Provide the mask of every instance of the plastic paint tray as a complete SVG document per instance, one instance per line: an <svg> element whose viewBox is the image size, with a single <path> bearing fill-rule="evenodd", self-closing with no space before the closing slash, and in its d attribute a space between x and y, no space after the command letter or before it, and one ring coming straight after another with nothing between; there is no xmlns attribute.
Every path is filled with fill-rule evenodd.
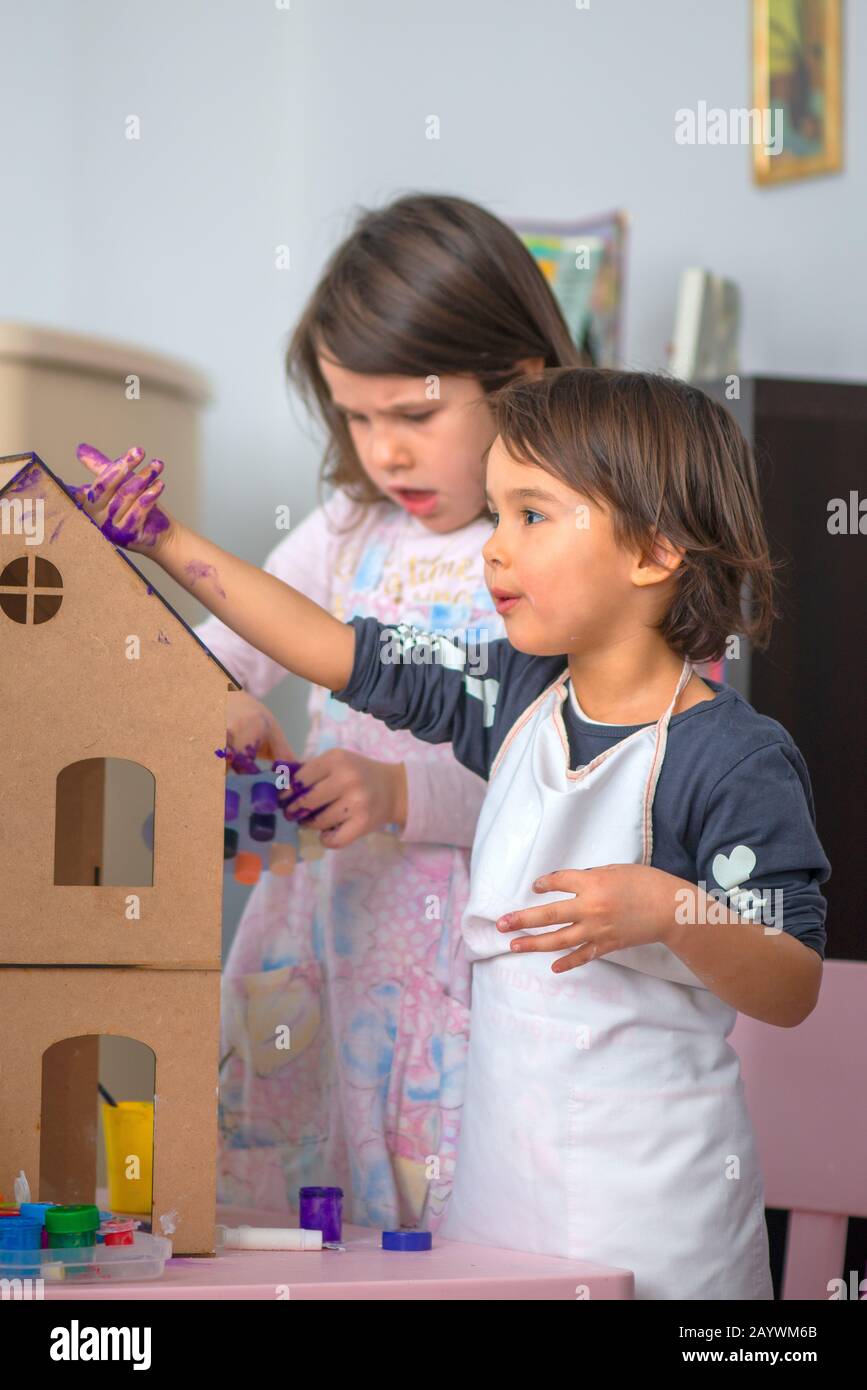
<svg viewBox="0 0 867 1390"><path fill-rule="evenodd" d="M157 1279L163 1275L166 1260L173 1254L170 1239L136 1230L133 1245L106 1246L102 1243L92 1246L34 1250L0 1250L0 1278L43 1279L46 1284L59 1282L100 1283L107 1281L136 1281Z"/></svg>

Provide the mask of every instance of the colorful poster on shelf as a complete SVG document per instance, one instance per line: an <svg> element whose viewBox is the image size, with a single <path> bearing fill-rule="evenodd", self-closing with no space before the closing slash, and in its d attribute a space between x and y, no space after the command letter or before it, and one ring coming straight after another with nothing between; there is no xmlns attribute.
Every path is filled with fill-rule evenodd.
<svg viewBox="0 0 867 1390"><path fill-rule="evenodd" d="M572 223L515 222L511 224L536 259L552 288L577 346L582 349L591 365L614 367L622 362L622 328L627 217L623 212L612 212Z"/></svg>

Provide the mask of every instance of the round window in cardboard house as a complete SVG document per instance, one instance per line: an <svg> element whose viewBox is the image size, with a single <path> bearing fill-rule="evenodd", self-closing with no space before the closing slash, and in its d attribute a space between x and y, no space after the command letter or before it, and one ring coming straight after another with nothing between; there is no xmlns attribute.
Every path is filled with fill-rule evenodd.
<svg viewBox="0 0 867 1390"><path fill-rule="evenodd" d="M62 602L62 579L60 573L52 563L40 556L28 554L11 561L0 573L0 611L13 621L23 624L37 624L47 621L56 615Z"/></svg>

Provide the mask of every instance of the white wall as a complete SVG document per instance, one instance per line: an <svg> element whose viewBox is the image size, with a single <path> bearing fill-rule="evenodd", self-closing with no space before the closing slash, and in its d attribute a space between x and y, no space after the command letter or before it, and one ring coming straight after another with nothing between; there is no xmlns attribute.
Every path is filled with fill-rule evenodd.
<svg viewBox="0 0 867 1390"><path fill-rule="evenodd" d="M353 204L376 204L409 189L433 189L473 196L506 218L533 215L561 220L621 206L631 213L625 352L631 366L664 366L678 273L686 265L699 263L736 278L745 296L744 367L748 370L857 379L867 377L867 320L864 270L867 183L862 133L867 127L867 5L848 4L846 171L770 190L752 185L749 151L741 147L681 147L674 142L674 111L702 100L726 108L751 104L749 0L591 0L587 11L566 0L294 0L287 10L268 0L38 0L2 0L0 316L127 338L188 358L212 374L220 397L208 417L206 447L209 493L202 525L221 543L257 560L275 543L274 505L287 501L299 518L313 504L319 447L298 406L293 417L282 380L281 349L325 258L348 225ZM275 701L296 739L303 731L303 699L296 687ZM130 113L141 117L141 140L124 139L124 122ZM275 246L291 247L291 270L275 269ZM441 140L425 139L425 117L441 120Z"/></svg>

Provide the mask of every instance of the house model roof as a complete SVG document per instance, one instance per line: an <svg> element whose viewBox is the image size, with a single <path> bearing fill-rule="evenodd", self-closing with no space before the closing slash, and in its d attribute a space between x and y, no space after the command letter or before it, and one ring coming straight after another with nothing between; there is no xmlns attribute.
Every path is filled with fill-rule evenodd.
<svg viewBox="0 0 867 1390"><path fill-rule="evenodd" d="M196 633L133 562L127 553L104 537L100 529L89 515L70 495L64 483L34 451L0 458L0 498L14 489L17 482L19 489L24 475L29 474L34 478L39 471L56 488L69 508L80 513L97 531L102 538L107 548L111 551L132 570L149 594L154 595L175 620L223 674L232 689L241 690L241 684L227 669L200 639Z"/></svg>

